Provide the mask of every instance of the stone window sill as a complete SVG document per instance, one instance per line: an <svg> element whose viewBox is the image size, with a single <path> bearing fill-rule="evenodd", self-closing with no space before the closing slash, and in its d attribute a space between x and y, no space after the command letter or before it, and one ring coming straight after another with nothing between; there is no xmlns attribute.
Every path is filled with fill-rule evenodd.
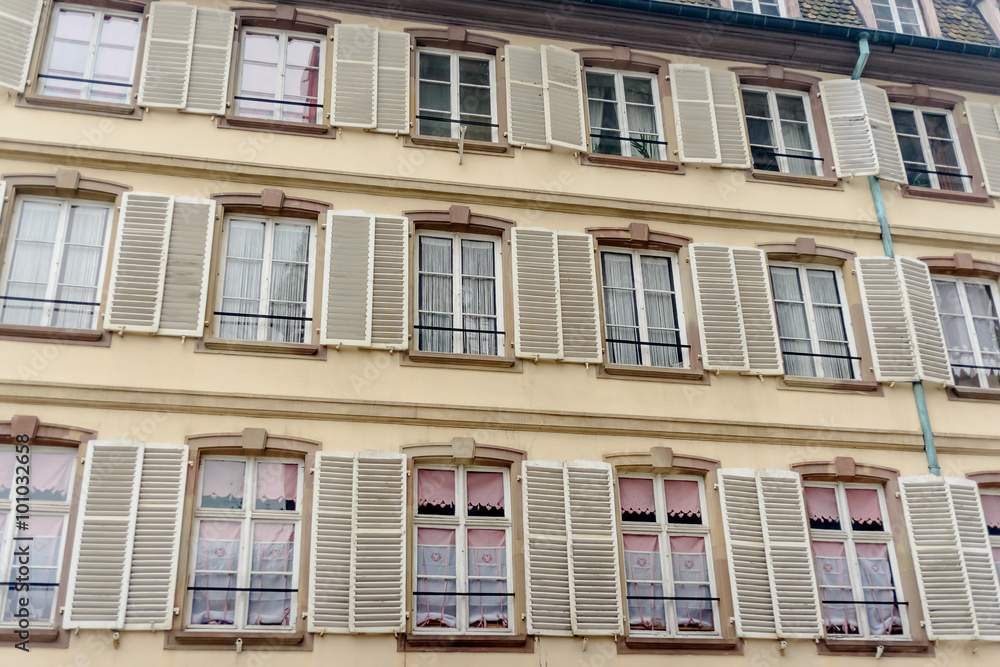
<svg viewBox="0 0 1000 667"><path fill-rule="evenodd" d="M860 380L791 376L778 376L779 388L815 390L838 392L851 392L878 395L883 395L882 385L874 380Z"/></svg>
<svg viewBox="0 0 1000 667"><path fill-rule="evenodd" d="M615 167L624 169L679 174L686 173L682 163L648 158L641 158L593 153L582 153L580 157L580 165L586 165Z"/></svg>
<svg viewBox="0 0 1000 667"><path fill-rule="evenodd" d="M764 182L827 189L832 188L843 189L842 184L838 178L830 176L813 176L752 169L747 171L746 181L751 182Z"/></svg>
<svg viewBox="0 0 1000 667"><path fill-rule="evenodd" d="M431 366L462 369L513 372L522 372L522 365L519 359L512 357L487 355L455 354L412 350L403 355L400 364L408 366Z"/></svg>
<svg viewBox="0 0 1000 667"><path fill-rule="evenodd" d="M817 650L819 655L829 655L875 657L880 646L883 648L882 656L898 656L933 657L935 653L933 645L928 642L910 641L887 638L883 639L858 640L825 638L817 641Z"/></svg>
<svg viewBox="0 0 1000 667"><path fill-rule="evenodd" d="M219 118L218 124L219 128L270 132L273 133L333 139L337 138L337 128L321 123L309 123L248 118L227 115Z"/></svg>
<svg viewBox="0 0 1000 667"><path fill-rule="evenodd" d="M497 653L534 653L534 638L524 634L509 636L464 636L399 634L397 638L397 652L442 652Z"/></svg>
<svg viewBox="0 0 1000 667"><path fill-rule="evenodd" d="M14 325L0 325L0 340L22 341L31 342L47 341L56 344L83 345L102 347L109 347L111 343L112 332L93 329L70 329L34 326Z"/></svg>
<svg viewBox="0 0 1000 667"><path fill-rule="evenodd" d="M948 388L947 393L950 400L964 400L987 401L1000 401L1000 389L991 389L975 387L954 386Z"/></svg>
<svg viewBox="0 0 1000 667"><path fill-rule="evenodd" d="M327 356L326 347L319 345L295 343L283 343L263 341L228 340L213 338L209 338L197 343L195 352L293 358L325 360Z"/></svg>
<svg viewBox="0 0 1000 667"><path fill-rule="evenodd" d="M128 104L121 104L95 101L73 98L42 95L31 93L23 93L18 96L15 106L23 108L43 109L75 113L139 120L143 118L143 109L134 103Z"/></svg>
<svg viewBox="0 0 1000 667"><path fill-rule="evenodd" d="M685 637L671 638L626 636L617 638L617 653L622 654L667 654L674 653L678 654L699 655L711 654L718 655L743 655L743 643L738 639Z"/></svg>
<svg viewBox="0 0 1000 667"><path fill-rule="evenodd" d="M189 630L170 632L164 648L169 649L220 650L235 651L237 639L242 639L242 645L244 649L259 647L271 650L294 651L312 651L312 634L303 632L258 632L254 631L236 632L220 632Z"/></svg>
<svg viewBox="0 0 1000 667"><path fill-rule="evenodd" d="M993 207L993 203L990 197L985 194L953 191L907 185L902 185L901 190L903 198L912 198L924 200L950 202Z"/></svg>
<svg viewBox="0 0 1000 667"><path fill-rule="evenodd" d="M407 135L404 141L404 146L454 151L458 153L458 140L444 137L435 137L415 135ZM463 153L475 154L498 155L513 157L513 150L505 140L496 143L472 140L464 140Z"/></svg>
<svg viewBox="0 0 1000 667"><path fill-rule="evenodd" d="M706 384L710 383L709 375L702 370L682 368L668 368L615 364L608 364L599 365L597 375L599 377L618 378L655 381L680 382Z"/></svg>
<svg viewBox="0 0 1000 667"><path fill-rule="evenodd" d="M46 629L32 629L30 631L30 640L27 646L29 649L42 648L64 649L69 647L69 631L54 628ZM5 628L0 631L0 648L12 648L18 643L24 641L15 630Z"/></svg>

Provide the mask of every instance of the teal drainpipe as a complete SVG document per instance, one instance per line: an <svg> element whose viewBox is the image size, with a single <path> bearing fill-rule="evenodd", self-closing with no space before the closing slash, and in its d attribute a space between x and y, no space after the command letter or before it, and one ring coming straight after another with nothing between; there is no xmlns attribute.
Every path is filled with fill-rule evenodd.
<svg viewBox="0 0 1000 667"><path fill-rule="evenodd" d="M913 382L913 388L918 417L922 433L928 468L931 474L940 476L940 469L923 386L920 380ZM876 176L868 176L869 184L877 217L880 227L884 251L885 255L890 258L895 257L891 233L889 226L880 183ZM868 59L870 52L867 34L863 33L859 39L859 57L851 78L855 80L859 79Z"/></svg>

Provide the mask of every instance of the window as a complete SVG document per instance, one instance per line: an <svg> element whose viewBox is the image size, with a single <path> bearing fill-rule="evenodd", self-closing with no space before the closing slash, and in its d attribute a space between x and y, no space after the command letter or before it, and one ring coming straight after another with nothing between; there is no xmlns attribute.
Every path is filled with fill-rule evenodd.
<svg viewBox="0 0 1000 667"><path fill-rule="evenodd" d="M860 376L858 360L852 356L854 347L849 314L843 299L844 290L840 271L834 268L816 268L791 264L771 264L769 268L785 371L787 375L811 377L854 379Z"/></svg>
<svg viewBox="0 0 1000 667"><path fill-rule="evenodd" d="M627 73L596 69L587 69L586 80L590 125L591 150L596 153L663 160L665 156L665 145L660 107L660 98L655 75L632 72Z"/></svg>
<svg viewBox="0 0 1000 667"><path fill-rule="evenodd" d="M418 53L418 90L417 131L419 135L460 139L464 128L464 139L489 142L498 142L495 60L492 56L422 48Z"/></svg>
<svg viewBox="0 0 1000 667"><path fill-rule="evenodd" d="M235 629L294 629L296 624L298 568L302 509L302 465L300 461L272 458L238 457L205 457L201 463L193 531L191 563L188 591L189 623L191 628L225 626Z"/></svg>
<svg viewBox="0 0 1000 667"><path fill-rule="evenodd" d="M784 0L733 0L732 4L733 10L737 11L750 12L757 14L773 16L785 16Z"/></svg>
<svg viewBox="0 0 1000 667"><path fill-rule="evenodd" d="M419 233L419 267L417 309L417 349L424 351L481 355L503 355L502 287L498 285L497 267L502 266L499 239L487 236L457 234Z"/></svg>
<svg viewBox="0 0 1000 667"><path fill-rule="evenodd" d="M76 468L76 451L56 448L31 447L30 455L16 454L14 446L0 446L0 572L5 575L0 586L0 629L18 626L19 619L14 617L20 597L29 599L29 621L32 627L52 627L54 623L63 556ZM30 543L30 589L18 589L18 564L14 556L17 546ZM24 486L25 466L30 468L28 491L30 512L26 520L27 527L19 526L21 512L17 511L18 487ZM26 537L30 542L17 540Z"/></svg>
<svg viewBox="0 0 1000 667"><path fill-rule="evenodd" d="M631 633L670 636L718 634L717 623L718 613L709 528L703 516L704 498L703 480L692 476L631 475L619 478L628 621Z"/></svg>
<svg viewBox="0 0 1000 667"><path fill-rule="evenodd" d="M811 539L822 606L823 618L828 637L876 638L907 635L906 615L901 613L902 595L895 575L898 571L882 487L840 483L810 483L805 486L804 494L811 531Z"/></svg>
<svg viewBox="0 0 1000 667"><path fill-rule="evenodd" d="M999 575L1000 573L1000 491L992 490L982 490L980 495L982 504L991 546L993 559Z"/></svg>
<svg viewBox="0 0 1000 667"><path fill-rule="evenodd" d="M257 28L244 28L241 37L241 62L235 102L235 116L315 124L322 123L323 89L325 54L325 40L323 36Z"/></svg>
<svg viewBox="0 0 1000 667"><path fill-rule="evenodd" d="M819 156L808 94L798 91L748 87L743 86L742 94L754 169L804 175L822 175L822 160Z"/></svg>
<svg viewBox="0 0 1000 667"><path fill-rule="evenodd" d="M415 577L413 625L416 632L463 633L512 633L514 625L511 621L511 513L509 500L509 471L492 468L458 466L454 467L422 467L417 470Z"/></svg>
<svg viewBox="0 0 1000 667"><path fill-rule="evenodd" d="M607 350L610 363L664 367L687 367L687 361L684 354L686 338L682 325L683 315L677 289L677 255L624 250L602 251L601 256Z"/></svg>
<svg viewBox="0 0 1000 667"><path fill-rule="evenodd" d="M311 343L310 329L312 306L316 224L293 220L240 215L227 218L223 241L224 253L217 325L218 336L225 339L300 343Z"/></svg>
<svg viewBox="0 0 1000 667"><path fill-rule="evenodd" d="M892 107L892 113L898 140L905 165L909 185L944 190L969 192L971 184L971 176L965 174L964 163L951 112L944 110L928 110L911 107Z"/></svg>
<svg viewBox="0 0 1000 667"><path fill-rule="evenodd" d="M96 327L104 275L112 206L104 203L36 197L20 197L16 203L8 241L1 288L0 324L8 324L79 329L92 329Z"/></svg>
<svg viewBox="0 0 1000 667"><path fill-rule="evenodd" d="M921 16L916 4L916 0L870 0L875 17L877 30L917 35L925 35Z"/></svg>
<svg viewBox="0 0 1000 667"><path fill-rule="evenodd" d="M1000 319L998 315L998 299L996 282L965 278L952 278L937 276L934 280L935 293L955 382L960 386L1000 389Z"/></svg>

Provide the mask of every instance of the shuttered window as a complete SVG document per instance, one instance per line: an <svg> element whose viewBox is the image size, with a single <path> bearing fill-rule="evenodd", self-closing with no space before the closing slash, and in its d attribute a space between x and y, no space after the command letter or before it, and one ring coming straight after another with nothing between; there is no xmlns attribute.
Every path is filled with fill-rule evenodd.
<svg viewBox="0 0 1000 667"><path fill-rule="evenodd" d="M660 105L660 95L655 75L636 72L625 72L588 68L586 72L586 87L590 125L590 144L592 152L597 153L661 160L665 159L666 151Z"/></svg>
<svg viewBox="0 0 1000 667"><path fill-rule="evenodd" d="M786 12L784 4L784 0L733 0L732 7L734 11L748 12L768 16L786 16Z"/></svg>
<svg viewBox="0 0 1000 667"><path fill-rule="evenodd" d="M822 161L819 154L808 94L796 91L748 87L741 87L748 134L754 169L804 175L822 175Z"/></svg>
<svg viewBox="0 0 1000 667"><path fill-rule="evenodd" d="M961 386L1000 389L1000 316L998 312L997 282L977 279L935 276L933 280L934 288L955 384Z"/></svg>
<svg viewBox="0 0 1000 667"><path fill-rule="evenodd" d="M952 113L941 109L923 109L909 106L893 105L892 114L900 149L904 162L908 183L913 186L964 192L969 192L972 184L971 177L967 172Z"/></svg>
<svg viewBox="0 0 1000 667"><path fill-rule="evenodd" d="M426 136L456 138L464 138L470 140L496 142L498 138L495 61L492 56L425 48L418 51L417 133Z"/></svg>
<svg viewBox="0 0 1000 667"><path fill-rule="evenodd" d="M879 30L920 36L925 35L925 31L921 14L916 0L870 0L876 23L875 27Z"/></svg>
<svg viewBox="0 0 1000 667"><path fill-rule="evenodd" d="M323 122L323 88L325 65L325 38L315 35L258 28L244 28L241 37L240 60L235 99L235 115L266 120L279 120L314 124Z"/></svg>
<svg viewBox="0 0 1000 667"><path fill-rule="evenodd" d="M990 490L982 490L980 496L990 542L992 558L999 576L1000 574L1000 491L994 489Z"/></svg>

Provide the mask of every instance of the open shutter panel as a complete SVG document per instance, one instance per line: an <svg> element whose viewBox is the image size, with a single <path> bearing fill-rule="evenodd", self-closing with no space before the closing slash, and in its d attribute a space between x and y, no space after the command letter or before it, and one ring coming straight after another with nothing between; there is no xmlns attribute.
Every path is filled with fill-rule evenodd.
<svg viewBox="0 0 1000 667"><path fill-rule="evenodd" d="M530 358L559 359L562 355L561 332L561 315L555 231L535 228L515 228L512 233L512 246L514 270L513 282L515 325L515 353L517 357Z"/></svg>
<svg viewBox="0 0 1000 667"><path fill-rule="evenodd" d="M505 50L506 84L507 89L509 140L510 145L545 149L549 148L547 139L545 101L543 89L542 60L540 52L530 47L506 45Z"/></svg>
<svg viewBox="0 0 1000 667"><path fill-rule="evenodd" d="M583 93L580 55L574 52L549 45L543 45L541 52L542 75L545 104L546 137L549 144L560 146L583 152L587 150L586 127L583 105Z"/></svg>
<svg viewBox="0 0 1000 667"><path fill-rule="evenodd" d="M138 97L138 106L183 109L186 105L191 68L196 19L196 8L185 4L170 2L156 2L150 6L149 25L143 59L142 73Z"/></svg>
<svg viewBox="0 0 1000 667"><path fill-rule="evenodd" d="M383 31L378 31L377 58L377 68L376 131L381 132L407 134L409 130L410 80L410 35L406 33Z"/></svg>
<svg viewBox="0 0 1000 667"><path fill-rule="evenodd" d="M846 178L856 176L879 175L879 164L872 129L869 120L865 96L860 81L845 79L819 82L820 92L831 140L836 173L839 178Z"/></svg>
<svg viewBox="0 0 1000 667"><path fill-rule="evenodd" d="M584 363L600 363L602 359L602 350L597 302L596 279L593 238L588 234L557 232L560 308L561 312L563 357L564 361Z"/></svg>
<svg viewBox="0 0 1000 667"><path fill-rule="evenodd" d="M917 373L921 379L949 385L953 384L952 375L935 296L928 267L921 261L901 256L897 261L911 327L911 334L916 353Z"/></svg>
<svg viewBox="0 0 1000 667"><path fill-rule="evenodd" d="M175 587L177 576L186 476L188 465L188 450L187 446L144 444L143 448L136 517L124 623L125 629L168 630L172 627Z"/></svg>
<svg viewBox="0 0 1000 667"><path fill-rule="evenodd" d="M970 588L979 639L991 641L1000 641L1000 587L977 484L970 480L955 478L946 478L955 515L959 539Z"/></svg>
<svg viewBox="0 0 1000 667"><path fill-rule="evenodd" d="M7 0L0 4L0 86L10 88L19 93L24 93L41 11L44 0Z"/></svg>
<svg viewBox="0 0 1000 667"><path fill-rule="evenodd" d="M328 215L325 257L321 344L330 345L341 344L367 346L371 343L372 299L372 284L374 262L375 216L356 212L344 212L332 211Z"/></svg>
<svg viewBox="0 0 1000 667"><path fill-rule="evenodd" d="M172 213L158 334L165 335L201 337L204 330L203 324L206 308L211 249L216 212L216 201L177 197L174 201Z"/></svg>
<svg viewBox="0 0 1000 667"><path fill-rule="evenodd" d="M157 331L160 319L167 259L168 243L170 239L174 202L172 197L160 194L128 192L124 196L119 218L116 248L113 262L107 307L104 320L104 329L152 333Z"/></svg>
<svg viewBox="0 0 1000 667"><path fill-rule="evenodd" d="M723 518L727 554L734 604L737 635L741 637L772 638L776 636L777 631L768 565L767 552L764 545L764 536L756 472L749 469L721 469L718 473L718 482Z"/></svg>
<svg viewBox="0 0 1000 667"><path fill-rule="evenodd" d="M879 382L910 381L918 379L916 360L903 294L903 289L895 260L885 257L858 257L855 261L866 325L871 343L875 377Z"/></svg>
<svg viewBox="0 0 1000 667"><path fill-rule="evenodd" d="M728 370L745 371L750 369L734 260L730 247L712 244L690 244L689 248L700 334L703 366L709 370Z"/></svg>
<svg viewBox="0 0 1000 667"><path fill-rule="evenodd" d="M231 56L235 26L235 12L199 7L196 16L185 112L210 114L222 116L226 111L227 96Z"/></svg>
<svg viewBox="0 0 1000 667"><path fill-rule="evenodd" d="M64 628L107 629L122 629L125 621L126 600L140 483L142 446L130 441L93 441L89 443L79 504L80 512L77 522L64 622Z"/></svg>
<svg viewBox="0 0 1000 667"><path fill-rule="evenodd" d="M751 158L746 133L746 127L738 81L734 72L712 69L710 75L717 133L720 147L721 162L720 166L741 169L751 168Z"/></svg>
<svg viewBox="0 0 1000 667"><path fill-rule="evenodd" d="M895 129L887 93L882 89L867 83L861 85L878 165L878 178L906 185L908 181Z"/></svg>
<svg viewBox="0 0 1000 667"><path fill-rule="evenodd" d="M404 350L408 348L408 309L409 223L407 218L376 215L374 248L371 326L371 347Z"/></svg>
<svg viewBox="0 0 1000 667"><path fill-rule="evenodd" d="M313 511L313 547L310 555L308 628L310 632L348 632L350 624L352 538L354 517L355 456L351 454L320 452L315 456Z"/></svg>
<svg viewBox="0 0 1000 667"><path fill-rule="evenodd" d="M712 92L712 84L709 69L699 65L687 64L671 64L669 68L671 89L678 144L678 155L681 162L694 163L720 164L722 159Z"/></svg>
<svg viewBox="0 0 1000 667"><path fill-rule="evenodd" d="M524 461L523 466L524 559L527 602L527 632L534 635L571 635L573 628L570 587L570 564L568 554L567 523L567 495L563 463L543 461Z"/></svg>
<svg viewBox="0 0 1000 667"><path fill-rule="evenodd" d="M0 180L0 217L2 217L5 202L6 192L6 185L5 181Z"/></svg>
<svg viewBox="0 0 1000 667"><path fill-rule="evenodd" d="M783 375L783 367L777 326L773 303L768 267L763 251L749 248L733 248L732 251L737 280L749 365L749 372L760 375Z"/></svg>
<svg viewBox="0 0 1000 667"><path fill-rule="evenodd" d="M335 28L331 91L331 126L373 128L376 124L376 110L378 30L370 26L358 24L337 24Z"/></svg>
<svg viewBox="0 0 1000 667"><path fill-rule="evenodd" d="M989 195L1000 198L1000 106L981 103L965 102L966 113L974 139L976 150L982 167L984 179L984 185Z"/></svg>

